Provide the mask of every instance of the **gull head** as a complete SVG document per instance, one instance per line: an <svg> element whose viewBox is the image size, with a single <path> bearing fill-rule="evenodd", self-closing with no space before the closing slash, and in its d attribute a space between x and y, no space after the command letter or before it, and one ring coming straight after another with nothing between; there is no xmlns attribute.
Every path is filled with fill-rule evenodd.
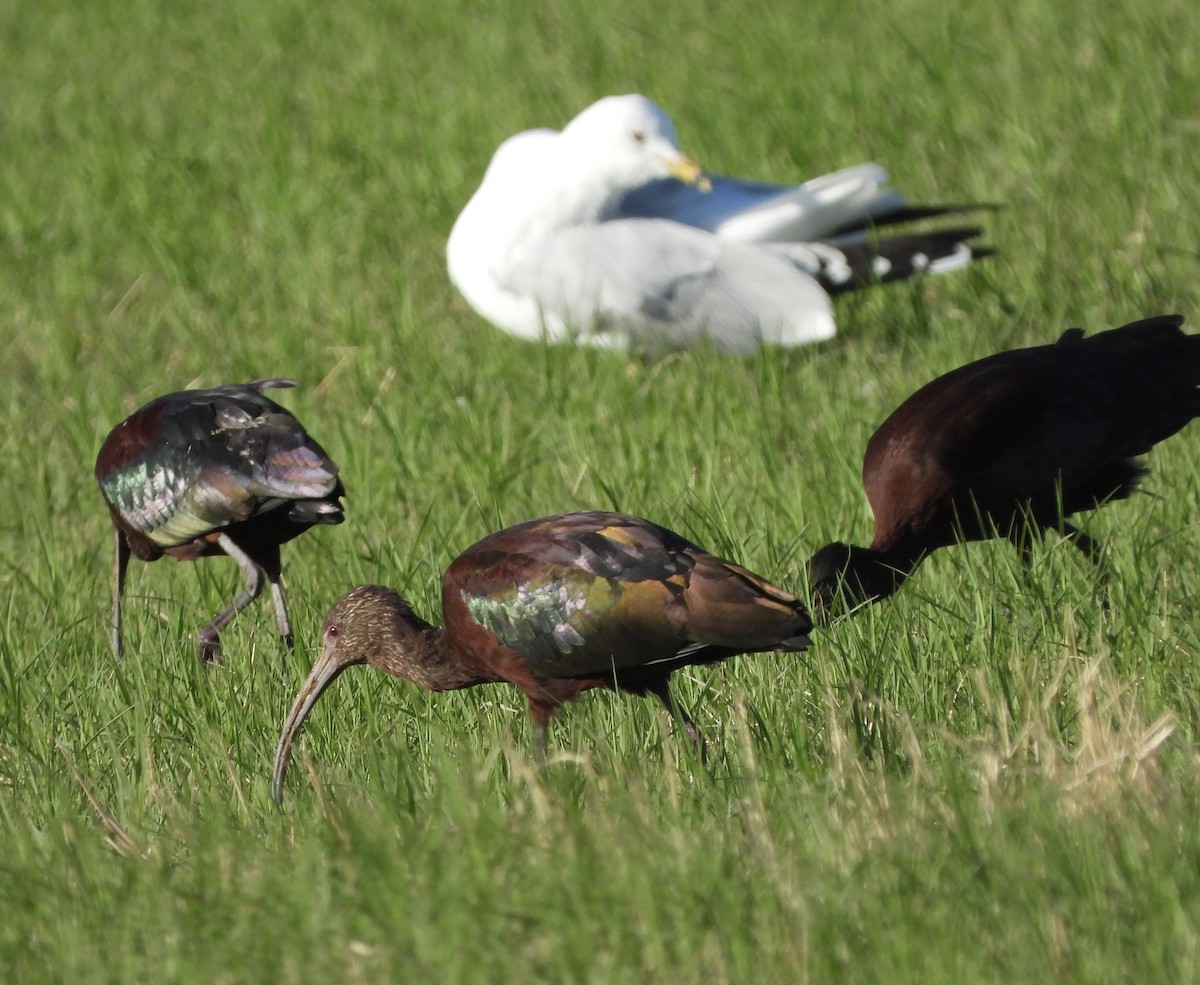
<svg viewBox="0 0 1200 985"><path fill-rule="evenodd" d="M632 189L654 180L669 176L707 191L712 186L700 165L680 150L675 126L666 112L643 95L630 94L603 98L582 111L562 130L560 142L567 155L567 164L595 177L614 189Z"/></svg>

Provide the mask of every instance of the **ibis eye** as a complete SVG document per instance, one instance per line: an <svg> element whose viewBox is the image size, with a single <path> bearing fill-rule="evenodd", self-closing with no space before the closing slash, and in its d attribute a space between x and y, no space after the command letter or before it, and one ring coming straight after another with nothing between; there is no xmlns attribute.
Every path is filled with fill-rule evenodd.
<svg viewBox="0 0 1200 985"><path fill-rule="evenodd" d="M635 130L631 132L632 139L637 143L643 143L646 138L645 132L639 130Z"/></svg>
<svg viewBox="0 0 1200 985"><path fill-rule="evenodd" d="M325 630L325 635L328 640L337 640L339 636L339 628L335 625L331 625Z"/></svg>

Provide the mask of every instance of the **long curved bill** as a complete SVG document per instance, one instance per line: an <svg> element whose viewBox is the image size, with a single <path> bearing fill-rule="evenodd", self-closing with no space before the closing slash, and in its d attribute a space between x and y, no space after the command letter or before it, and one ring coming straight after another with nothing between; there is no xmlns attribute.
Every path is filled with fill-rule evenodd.
<svg viewBox="0 0 1200 985"><path fill-rule="evenodd" d="M277 804L282 804L285 773L290 757L290 748L297 733L321 694L336 678L340 673L353 663L339 660L336 646L326 644L300 690L284 723L274 760L272 775L272 795Z"/></svg>

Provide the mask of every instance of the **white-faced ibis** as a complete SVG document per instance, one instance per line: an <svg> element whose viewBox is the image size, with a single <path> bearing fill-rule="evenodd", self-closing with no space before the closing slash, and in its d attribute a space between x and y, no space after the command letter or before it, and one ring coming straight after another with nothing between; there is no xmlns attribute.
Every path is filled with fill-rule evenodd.
<svg viewBox="0 0 1200 985"><path fill-rule="evenodd" d="M322 650L285 720L273 768L273 794L280 801L291 742L324 689L348 666L364 663L437 692L508 681L527 695L537 758L543 761L547 724L561 705L589 688L602 687L657 697L671 714L679 714L693 742L699 742L695 725L673 702L668 685L671 672L685 666L715 662L744 652L805 649L812 622L797 598L741 566L714 556L671 531L643 519L609 512L580 512L530 521L493 533L466 550L448 567L442 586L443 629L426 622L392 589L371 585L354 588L333 605L323 624Z"/></svg>
<svg viewBox="0 0 1200 985"><path fill-rule="evenodd" d="M793 187L708 176L680 150L671 117L645 97L635 94L602 98L575 117L561 130L527 130L501 143L481 183L455 223L446 249L450 277L474 310L501 329L520 338L652 349L684 348L709 340L720 349L745 354L765 343L789 346L827 339L836 332L829 294L921 273L954 270L989 252L968 245L980 230L960 227L880 238L878 227L965 209L908 206L878 165L864 164Z"/></svg>
<svg viewBox="0 0 1200 985"><path fill-rule="evenodd" d="M957 542L1002 537L1012 540L1027 560L1030 536L1058 529L1094 563L1102 559L1099 545L1064 519L1071 514L1130 496L1147 470L1137 458L1184 427L1200 410L1200 335L1184 334L1180 315L1154 317L1087 337L1080 328L1067 331L1056 343L995 354L952 371L920 388L887 418L867 443L862 480L875 518L875 537L867 549L833 542L816 553L810 563L810 579L817 608L828 606L840 588L847 605L875 601L892 595L928 552Z"/></svg>
<svg viewBox="0 0 1200 985"><path fill-rule="evenodd" d="M245 590L199 634L199 653L206 662L220 657L219 632L270 583L280 635L290 649L294 643L281 580L280 546L316 524L342 522L344 489L336 466L290 412L263 395L262 390L295 386L291 380L271 379L163 395L149 402L112 430L99 452L95 472L115 527L116 555L113 592L112 643L115 654L122 656L121 603L130 553L150 562L166 554L184 561L223 553L234 559L245 575Z"/></svg>

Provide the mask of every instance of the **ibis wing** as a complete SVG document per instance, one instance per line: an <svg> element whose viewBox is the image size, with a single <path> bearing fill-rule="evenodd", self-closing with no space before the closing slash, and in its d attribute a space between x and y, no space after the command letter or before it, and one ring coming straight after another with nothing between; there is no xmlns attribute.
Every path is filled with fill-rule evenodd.
<svg viewBox="0 0 1200 985"><path fill-rule="evenodd" d="M958 442L959 455L973 462L976 479L1019 498L1046 494L1051 485L1101 496L1118 494L1122 478L1134 481L1143 471L1131 460L1149 451L1153 445L1181 429L1200 409L1196 389L1200 381L1200 348L1179 330L1178 317L1150 319L1086 338L1077 331L1068 331L1057 344L1002 355L995 366L983 366L973 382L978 391L973 440Z"/></svg>
<svg viewBox="0 0 1200 985"><path fill-rule="evenodd" d="M505 645L525 656L535 676L556 677L604 673L628 647L620 644L631 628L617 614L624 592L616 580L595 576L575 567L536 581L509 585L502 589L463 598L472 618L491 632Z"/></svg>
<svg viewBox="0 0 1200 985"><path fill-rule="evenodd" d="M971 414L959 421L961 433L947 450L946 461L965 486L982 491L992 491L1010 501L1051 494L1056 483L1068 489L1112 461L1127 454L1121 432L1127 430L1103 390L1084 385L1071 386L1036 375L993 374L994 367L976 376L972 383L977 389Z"/></svg>
<svg viewBox="0 0 1200 985"><path fill-rule="evenodd" d="M212 529L214 524L207 514L212 511L210 503L192 504L193 494L202 464L173 448L155 448L148 453L107 472L99 480L105 497L129 527L163 547L188 542ZM231 520L227 511L217 525L227 524Z"/></svg>
<svg viewBox="0 0 1200 985"><path fill-rule="evenodd" d="M1133 459L1186 424L1200 409L1196 388L1200 381L1200 346L1179 330L1179 318L1169 316L1147 320L1085 338L1079 330L1070 330L1055 344L996 354L946 374L917 391L879 428L868 447L867 464L877 466L894 458L921 474L951 476L958 488L971 491L982 506L1033 500L1049 505L1060 488L1065 512L1085 507L1093 499L1127 494L1143 470Z"/></svg>
<svg viewBox="0 0 1200 985"><path fill-rule="evenodd" d="M683 580L693 563L687 554L665 544L674 534L648 523L616 514L591 513L549 518L512 527L481 541L447 571L448 589L459 591L473 619L509 647L526 656L535 676L585 676L675 657L688 642L685 632L686 610L682 602ZM680 548L691 546L682 538L676 539Z"/></svg>
<svg viewBox="0 0 1200 985"><path fill-rule="evenodd" d="M739 565L707 554L694 555L695 565L688 578L684 598L688 614L688 634L692 639L738 652L772 649L803 650L808 644L807 632L813 627L807 612L795 596Z"/></svg>
<svg viewBox="0 0 1200 985"><path fill-rule="evenodd" d="M603 513L586 513L529 522L491 536L469 551L447 574L447 589L459 592L473 619L507 646L525 655L537 676L586 676L686 658L706 649L718 649L724 654L783 645L809 628L807 617L795 598L741 567L717 559L670 531L634 517Z"/></svg>
<svg viewBox="0 0 1200 985"><path fill-rule="evenodd" d="M151 403L121 425L108 440L127 453L115 464L97 472L104 493L130 527L163 547L186 543L206 533L246 519L290 501L326 497L338 487L337 468L292 415L262 395L251 385L182 392Z"/></svg>
<svg viewBox="0 0 1200 985"><path fill-rule="evenodd" d="M265 407L248 407L236 401L218 401L213 406L216 422L210 439L214 442L213 466L240 477L244 493L259 500L259 509L264 501L277 498L289 500L314 499L329 495L337 484L337 467L291 414L263 398L258 398Z"/></svg>

